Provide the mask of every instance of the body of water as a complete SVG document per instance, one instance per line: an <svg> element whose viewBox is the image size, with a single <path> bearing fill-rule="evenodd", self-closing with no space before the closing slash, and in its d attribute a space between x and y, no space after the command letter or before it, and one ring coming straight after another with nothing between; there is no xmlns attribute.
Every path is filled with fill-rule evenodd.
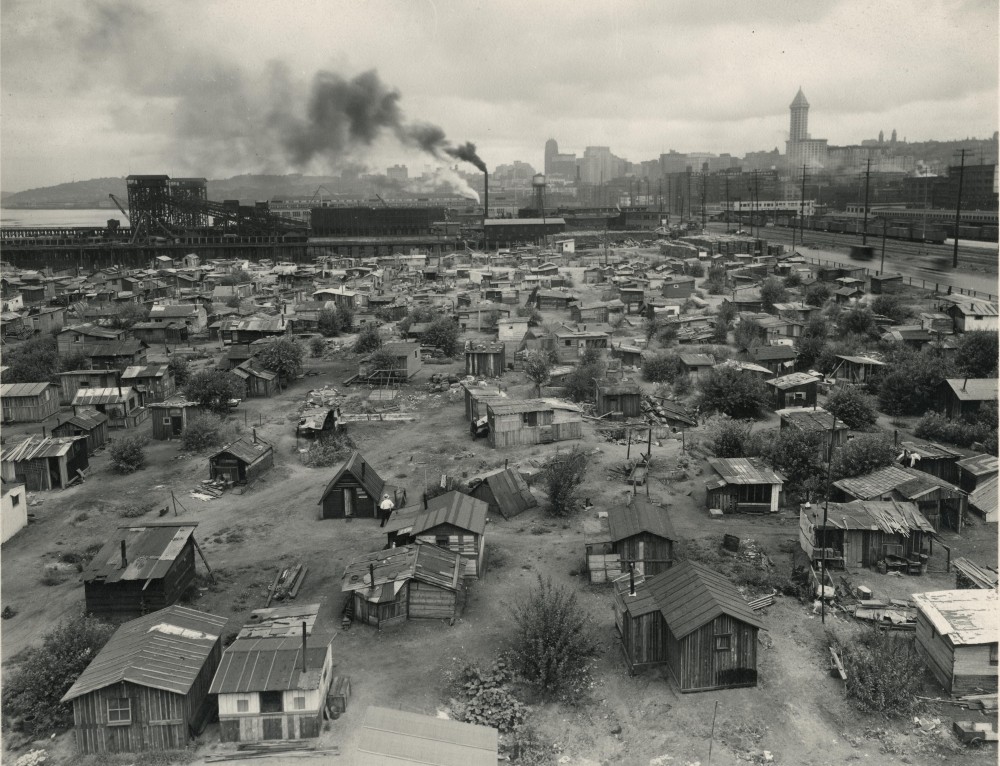
<svg viewBox="0 0 1000 766"><path fill-rule="evenodd" d="M47 227L106 227L108 219L114 218L119 220L121 227L129 226L128 221L116 208L84 209L12 209L0 208L0 226L24 228Z"/></svg>

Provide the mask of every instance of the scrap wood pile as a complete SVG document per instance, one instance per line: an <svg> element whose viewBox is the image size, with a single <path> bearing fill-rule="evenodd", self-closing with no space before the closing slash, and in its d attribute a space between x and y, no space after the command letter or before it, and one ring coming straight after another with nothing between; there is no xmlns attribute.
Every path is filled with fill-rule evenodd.
<svg viewBox="0 0 1000 766"><path fill-rule="evenodd" d="M205 756L205 762L209 763L255 759L279 758L283 761L287 759L310 758L322 758L340 755L339 747L334 745L320 749L313 743L300 740L276 740L239 744L235 752L212 754Z"/></svg>
<svg viewBox="0 0 1000 766"><path fill-rule="evenodd" d="M224 494L226 487L226 482L221 479L207 479L202 481L199 485L191 490L190 496L199 500L206 501L220 497Z"/></svg>
<svg viewBox="0 0 1000 766"><path fill-rule="evenodd" d="M988 713L996 714L998 709L998 696L996 691L991 693L963 695L964 696L947 698L917 696L917 699L928 702L943 703L964 709L980 711Z"/></svg>
<svg viewBox="0 0 1000 766"><path fill-rule="evenodd" d="M312 390L308 392L303 408L326 407L331 407L336 405L343 397L339 391L331 386L327 385L322 388Z"/></svg>
<svg viewBox="0 0 1000 766"><path fill-rule="evenodd" d="M884 629L910 631L916 631L916 617L917 611L914 605L909 600L890 599L886 600L872 599L863 599L845 610L856 618L855 619L872 624Z"/></svg>
<svg viewBox="0 0 1000 766"><path fill-rule="evenodd" d="M269 606L272 600L296 599L309 567L299 564L294 567L279 569L270 588L265 606Z"/></svg>

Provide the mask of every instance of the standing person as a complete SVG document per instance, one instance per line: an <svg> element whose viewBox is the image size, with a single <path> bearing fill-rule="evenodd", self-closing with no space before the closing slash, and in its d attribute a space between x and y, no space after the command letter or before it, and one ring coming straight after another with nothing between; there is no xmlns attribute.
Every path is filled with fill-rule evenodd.
<svg viewBox="0 0 1000 766"><path fill-rule="evenodd" d="M387 493L385 493L379 505L380 527L384 527L395 507L394 503Z"/></svg>

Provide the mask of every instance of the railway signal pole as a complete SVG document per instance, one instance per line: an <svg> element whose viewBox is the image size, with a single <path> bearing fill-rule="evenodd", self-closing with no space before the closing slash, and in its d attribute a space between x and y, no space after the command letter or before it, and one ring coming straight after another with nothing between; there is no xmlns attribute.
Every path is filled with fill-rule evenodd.
<svg viewBox="0 0 1000 766"><path fill-rule="evenodd" d="M961 207L964 173L964 162L967 149L962 149L960 153L961 161L959 172L959 179L956 209L952 268L957 268L958 264L958 248Z"/></svg>
<svg viewBox="0 0 1000 766"><path fill-rule="evenodd" d="M799 224L800 228L799 235L800 242L804 247L804 198L806 187L806 173L807 167L805 162L802 167L802 182L800 196L800 209Z"/></svg>
<svg viewBox="0 0 1000 766"><path fill-rule="evenodd" d="M862 238L862 245L867 245L867 225L869 210L869 189L870 173L871 159L868 158L865 176L865 191L864 214Z"/></svg>

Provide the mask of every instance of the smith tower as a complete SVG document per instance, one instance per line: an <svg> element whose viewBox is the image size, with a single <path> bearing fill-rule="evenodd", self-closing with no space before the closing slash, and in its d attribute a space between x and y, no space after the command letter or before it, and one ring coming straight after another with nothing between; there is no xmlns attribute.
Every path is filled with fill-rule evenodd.
<svg viewBox="0 0 1000 766"><path fill-rule="evenodd" d="M808 131L808 116L809 104L800 86L797 94L790 106L791 119L790 120L790 141L795 142L804 141L809 138Z"/></svg>

